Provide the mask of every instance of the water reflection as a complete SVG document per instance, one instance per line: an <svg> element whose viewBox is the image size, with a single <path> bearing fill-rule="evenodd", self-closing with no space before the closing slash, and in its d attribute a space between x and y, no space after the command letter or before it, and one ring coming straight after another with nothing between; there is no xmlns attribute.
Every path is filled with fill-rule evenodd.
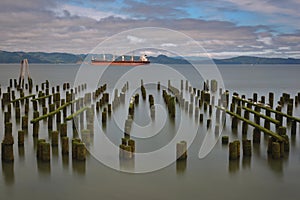
<svg viewBox="0 0 300 200"><path fill-rule="evenodd" d="M295 147L296 145L296 135L291 135L291 137L290 135L291 139L290 141L292 142L290 142L292 147Z"/></svg>
<svg viewBox="0 0 300 200"><path fill-rule="evenodd" d="M253 143L253 152L256 156L257 154L257 157L260 157L261 155L261 151L260 144Z"/></svg>
<svg viewBox="0 0 300 200"><path fill-rule="evenodd" d="M67 170L69 169L69 155L67 154L68 155L63 154L62 156L62 160L63 168Z"/></svg>
<svg viewBox="0 0 300 200"><path fill-rule="evenodd" d="M184 174L186 172L187 164L187 159L183 159L181 160L177 160L176 163L176 170L177 174Z"/></svg>
<svg viewBox="0 0 300 200"><path fill-rule="evenodd" d="M249 156L243 156L242 161L242 165L243 169L251 168L251 157Z"/></svg>
<svg viewBox="0 0 300 200"><path fill-rule="evenodd" d="M105 134L107 132L107 128L106 123L102 123L102 130Z"/></svg>
<svg viewBox="0 0 300 200"><path fill-rule="evenodd" d="M51 151L52 149L52 158L56 160L58 160L58 151L59 151L57 146L52 146Z"/></svg>
<svg viewBox="0 0 300 200"><path fill-rule="evenodd" d="M132 158L128 159L124 159L120 158L119 160L120 170L123 171L133 171L135 168L135 162L134 155Z"/></svg>
<svg viewBox="0 0 300 200"><path fill-rule="evenodd" d="M86 171L86 161L82 161L74 160L73 158L72 162L72 166L73 172L74 172L80 175L85 175Z"/></svg>
<svg viewBox="0 0 300 200"><path fill-rule="evenodd" d="M281 159L273 159L271 154L268 154L268 159L267 161L269 162L267 162L270 169L274 172L276 172L274 173L280 176L280 177L283 176L283 160Z"/></svg>
<svg viewBox="0 0 300 200"><path fill-rule="evenodd" d="M229 160L228 165L229 173L233 173L231 174L238 172L240 167L240 160L238 159L236 160Z"/></svg>
<svg viewBox="0 0 300 200"><path fill-rule="evenodd" d="M2 171L4 178L5 183L9 186L14 184L15 180L14 171L14 162L6 163L7 162L2 162Z"/></svg>
<svg viewBox="0 0 300 200"><path fill-rule="evenodd" d="M18 152L20 161L23 162L24 160L25 153L25 149L24 146L18 146Z"/></svg>
<svg viewBox="0 0 300 200"><path fill-rule="evenodd" d="M51 172L51 166L50 162L46 162L39 160L37 160L37 164L39 175L42 177L49 176Z"/></svg>
<svg viewBox="0 0 300 200"><path fill-rule="evenodd" d="M35 152L37 148L38 137L33 137L33 146Z"/></svg>

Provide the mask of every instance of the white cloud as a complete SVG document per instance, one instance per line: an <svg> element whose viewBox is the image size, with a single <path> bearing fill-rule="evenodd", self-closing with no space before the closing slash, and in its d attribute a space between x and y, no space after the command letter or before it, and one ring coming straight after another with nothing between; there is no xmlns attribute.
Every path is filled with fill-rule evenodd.
<svg viewBox="0 0 300 200"><path fill-rule="evenodd" d="M292 48L288 47L278 47L278 50L290 50Z"/></svg>
<svg viewBox="0 0 300 200"><path fill-rule="evenodd" d="M172 43L164 43L159 46L163 47L177 47L177 45Z"/></svg>
<svg viewBox="0 0 300 200"><path fill-rule="evenodd" d="M262 37L257 39L258 42L262 42L264 44L268 45L272 45L272 38L270 37Z"/></svg>
<svg viewBox="0 0 300 200"><path fill-rule="evenodd" d="M252 49L253 48L261 49L265 47L263 46L251 45Z"/></svg>
<svg viewBox="0 0 300 200"><path fill-rule="evenodd" d="M86 17L91 18L96 20L100 20L107 17L112 16L118 17L125 18L125 16L111 12L106 12L100 11L94 8L90 8L72 5L64 4L58 7L53 10L57 15L62 17L69 13L71 16L75 16Z"/></svg>
<svg viewBox="0 0 300 200"><path fill-rule="evenodd" d="M146 41L145 39L134 36L128 35L127 38L129 41L129 43L134 44L142 43Z"/></svg>

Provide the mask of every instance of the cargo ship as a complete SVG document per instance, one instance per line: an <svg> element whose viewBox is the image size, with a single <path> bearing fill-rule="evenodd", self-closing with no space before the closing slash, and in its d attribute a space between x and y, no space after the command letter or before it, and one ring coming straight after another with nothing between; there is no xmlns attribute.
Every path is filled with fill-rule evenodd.
<svg viewBox="0 0 300 200"><path fill-rule="evenodd" d="M125 66L136 66L141 65L150 64L150 60L147 57L147 55L142 55L139 60L134 60L134 58L132 55L130 60L125 60L125 56L123 56L122 55L121 60L117 60L113 58L112 60L107 60L105 59L105 55L103 55L103 59L101 60L96 59L93 57L92 56L91 63L91 64L96 65L108 65Z"/></svg>

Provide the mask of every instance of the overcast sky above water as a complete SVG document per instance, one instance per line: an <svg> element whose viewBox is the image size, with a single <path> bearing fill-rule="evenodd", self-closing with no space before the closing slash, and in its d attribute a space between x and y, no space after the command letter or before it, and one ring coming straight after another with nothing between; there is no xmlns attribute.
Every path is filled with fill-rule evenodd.
<svg viewBox="0 0 300 200"><path fill-rule="evenodd" d="M218 58L224 58L243 55L269 57L289 57L300 58L300 0L217 0L213 1L205 0L191 0L187 1L175 0L83 0L0 0L0 49L8 51L30 51L88 53L98 44L102 41L117 33L134 28L149 27L159 27L173 29L184 33L200 43L211 57ZM148 38L135 38L129 35L128 39L130 43L134 40L142 41Z"/></svg>

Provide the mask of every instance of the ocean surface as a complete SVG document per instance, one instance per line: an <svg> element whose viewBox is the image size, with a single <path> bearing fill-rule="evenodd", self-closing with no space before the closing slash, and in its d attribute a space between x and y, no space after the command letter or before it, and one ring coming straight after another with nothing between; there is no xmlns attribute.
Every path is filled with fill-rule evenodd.
<svg viewBox="0 0 300 200"><path fill-rule="evenodd" d="M32 125L29 125L29 131L25 138L25 148L19 148L17 144L17 134L20 124L14 124L13 128L15 141L14 148L14 163L1 163L0 178L0 199L15 200L20 199L24 200L39 199L45 200L68 199L76 200L85 199L91 200L96 199L141 199L145 200L162 199L215 199L257 199L299 199L300 169L300 151L299 124L297 124L297 133L295 137L290 137L290 151L281 160L274 160L267 155L267 138L262 133L261 144L253 146L251 158L242 157L237 161L228 161L228 146L222 145L220 139L210 153L200 160L198 154L206 133L206 123L200 124L199 120L177 107L177 115L184 117L180 119L190 127L183 130L188 134L196 129L197 135L190 145L186 162L174 162L163 168L152 172L135 174L112 169L98 161L97 154L99 150L97 146L101 141L97 135L101 127L96 127L94 140L89 148L91 152L84 163L72 160L71 152L69 157L62 157L60 147L51 149L51 161L48 165L37 161L36 156L35 141L31 135ZM224 89L246 95L250 99L255 91L260 96L265 95L267 99L269 92L274 92L275 96L274 105L279 100L279 96L284 92L290 93L293 98L300 90L299 78L300 74L300 65L219 65L218 69L224 84ZM179 124L178 120L171 122L166 115L156 116L154 126L146 112L147 101L143 102L140 95L140 103L136 111L135 123L142 127L148 124L150 128L139 130L136 135L143 134L150 137L145 139L142 137L136 140L136 147L138 152L149 152L161 148L166 145L175 137ZM29 70L35 84L39 84L48 79L52 86L61 85L66 82L75 83L81 65L59 65L31 64ZM113 96L113 88L123 75L129 74L133 67L110 67L99 80L99 85L107 83L111 98ZM13 64L0 64L0 82L3 94L9 84L9 78L19 78L19 65ZM191 67L183 65L176 65L170 67L187 78L194 87L202 89L204 77L200 77ZM115 117L111 117L104 131L112 142L117 145L121 143L122 132L114 122ZM230 141L242 138L240 121L237 133L232 133L231 128L230 116L227 116L227 122L221 135L229 135ZM155 103L163 105L161 94L153 85L146 88L148 94L154 94ZM169 78L164 72L156 76L163 75L165 85L167 80L179 87L181 82L170 74ZM40 122L40 138L48 139L47 123ZM3 117L4 111L0 116L0 141L4 135ZM164 122L161 132L151 136L151 125L155 129ZM134 76L137 81L146 80L150 73L139 76ZM247 138L252 139L253 128L249 126ZM116 111L119 117L123 115L126 110L125 106L119 107L125 111ZM71 124L68 124L68 136L72 138L72 131ZM300 117L299 107L295 107L294 115ZM204 71L214 73L210 67L203 67ZM204 121L210 117L205 112ZM290 127L287 128L288 135L290 135ZM90 77L78 77L88 79Z"/></svg>

